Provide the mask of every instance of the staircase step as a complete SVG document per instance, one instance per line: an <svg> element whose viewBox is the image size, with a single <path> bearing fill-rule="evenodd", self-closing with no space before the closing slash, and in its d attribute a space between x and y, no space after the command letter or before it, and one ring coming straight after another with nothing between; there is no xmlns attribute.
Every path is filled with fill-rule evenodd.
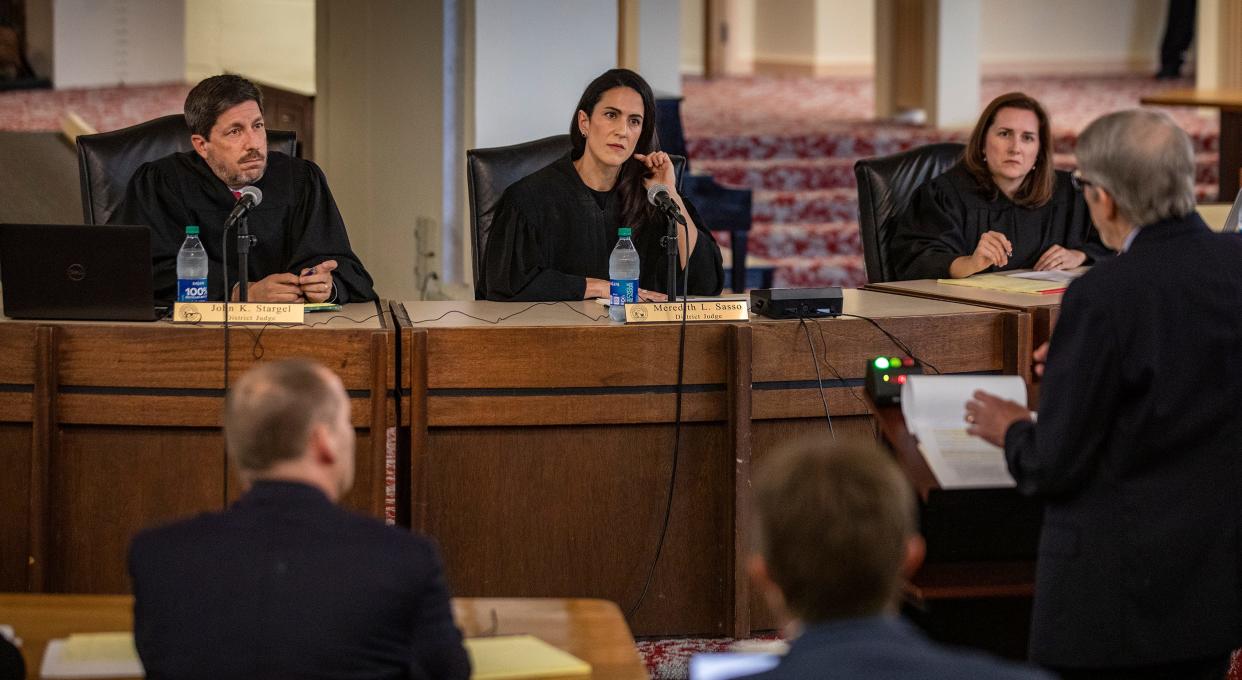
<svg viewBox="0 0 1242 680"><path fill-rule="evenodd" d="M820 257L838 255L856 255L862 252L860 233L857 222L834 222L832 223L782 224L761 223L753 226L748 240L748 253L762 258L773 259L792 257Z"/></svg>
<svg viewBox="0 0 1242 680"><path fill-rule="evenodd" d="M883 123L858 123L830 130L801 134L729 135L687 138L687 152L695 163L714 160L755 160L828 158L835 157L858 158L888 155L929 143L949 141L966 143L970 131L945 131L924 127ZM1213 132L1190 136L1196 153L1216 153L1219 148L1219 134ZM1054 151L1059 154L1072 154L1078 134L1070 131L1057 131L1053 138Z"/></svg>
<svg viewBox="0 0 1242 680"><path fill-rule="evenodd" d="M754 223L785 223L783 224L845 222L857 221L857 192L851 187L809 191L756 191L753 197L752 214Z"/></svg>

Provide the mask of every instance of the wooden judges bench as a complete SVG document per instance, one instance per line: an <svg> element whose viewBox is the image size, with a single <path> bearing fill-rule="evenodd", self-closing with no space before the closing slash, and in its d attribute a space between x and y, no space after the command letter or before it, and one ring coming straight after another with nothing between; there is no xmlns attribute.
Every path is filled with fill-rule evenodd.
<svg viewBox="0 0 1242 680"><path fill-rule="evenodd" d="M682 429L668 531L649 588L644 588L662 530L672 468L678 325L615 325L597 303L392 303L384 316L356 322L339 319L315 328L233 328L230 373L237 376L256 360L308 355L340 373L350 391L359 438L359 480L348 504L378 516L383 511L385 438L370 433L395 426L396 517L440 541L454 595L470 597L593 597L618 602L636 635L746 635L775 625L747 578L750 466L790 438L830 436L817 383L816 360L836 436L878 434L861 388L864 365L871 356L903 353L886 332L943 372L1024 372L1031 349L1031 313L864 290L845 292L845 312L862 318L691 324L687 327ZM0 465L16 474L0 476L0 591L122 593L129 590L124 568L127 540L142 526L224 506L235 493L218 429L223 388L222 330L168 324L44 323L0 321L0 349L10 358L0 368ZM1013 588L955 582L929 566L923 597L1013 595ZM379 313L350 306L357 321Z"/></svg>

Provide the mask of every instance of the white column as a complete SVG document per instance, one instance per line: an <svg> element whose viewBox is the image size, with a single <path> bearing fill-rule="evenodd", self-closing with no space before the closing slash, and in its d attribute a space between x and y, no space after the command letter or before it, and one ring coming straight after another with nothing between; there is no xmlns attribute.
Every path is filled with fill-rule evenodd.
<svg viewBox="0 0 1242 680"><path fill-rule="evenodd" d="M980 32L981 0L928 0L925 16L924 94L928 124L940 127L972 127L980 111Z"/></svg>

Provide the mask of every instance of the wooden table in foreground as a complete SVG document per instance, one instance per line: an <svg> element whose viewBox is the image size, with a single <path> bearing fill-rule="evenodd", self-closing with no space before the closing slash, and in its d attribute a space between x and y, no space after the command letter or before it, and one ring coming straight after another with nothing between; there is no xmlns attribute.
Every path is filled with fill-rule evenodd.
<svg viewBox="0 0 1242 680"><path fill-rule="evenodd" d="M513 599L455 598L453 602L455 619L465 636L531 634L590 663L594 680L640 680L648 677L629 630L620 611L613 602L589 599ZM132 598L124 596L0 594L0 624L11 624L23 641L22 653L26 662L28 679L37 680L44 649L49 641L75 633L128 631L132 629Z"/></svg>
<svg viewBox="0 0 1242 680"><path fill-rule="evenodd" d="M1223 202L1232 202L1239 191L1240 177L1242 170L1242 89L1210 90L1188 89L1175 89L1144 96L1139 101L1147 105L1204 107L1219 109L1220 113L1218 201Z"/></svg>
<svg viewBox="0 0 1242 680"><path fill-rule="evenodd" d="M610 322L596 303L409 302L394 307L409 367L409 414L401 419L411 424L412 526L440 542L453 592L474 597L519 596L596 597L620 603L636 635L745 635L777 626L746 576L751 465L788 441L802 437L829 438L825 401L837 436L875 437L874 424L861 392L864 366L871 357L902 352L901 344L944 372L1014 372L1028 351L1030 317L1027 313L868 291L846 290L844 312L870 318L700 323L687 326L682 428L669 528L648 589L644 587L655 557L671 483L678 324L625 325Z"/></svg>

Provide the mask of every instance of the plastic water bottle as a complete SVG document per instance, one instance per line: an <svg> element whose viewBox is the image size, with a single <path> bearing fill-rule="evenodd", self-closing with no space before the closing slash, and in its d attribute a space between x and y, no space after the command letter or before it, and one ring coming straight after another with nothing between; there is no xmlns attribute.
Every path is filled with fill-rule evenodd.
<svg viewBox="0 0 1242 680"><path fill-rule="evenodd" d="M177 302L205 302L208 298L208 264L207 255L199 237L199 226L187 226L185 229L186 237L178 253L176 266L177 280Z"/></svg>
<svg viewBox="0 0 1242 680"><path fill-rule="evenodd" d="M610 294L609 316L613 321L625 321L624 304L638 302L638 283L640 268L639 256L631 239L631 229L622 227L618 231L619 239L609 258Z"/></svg>

